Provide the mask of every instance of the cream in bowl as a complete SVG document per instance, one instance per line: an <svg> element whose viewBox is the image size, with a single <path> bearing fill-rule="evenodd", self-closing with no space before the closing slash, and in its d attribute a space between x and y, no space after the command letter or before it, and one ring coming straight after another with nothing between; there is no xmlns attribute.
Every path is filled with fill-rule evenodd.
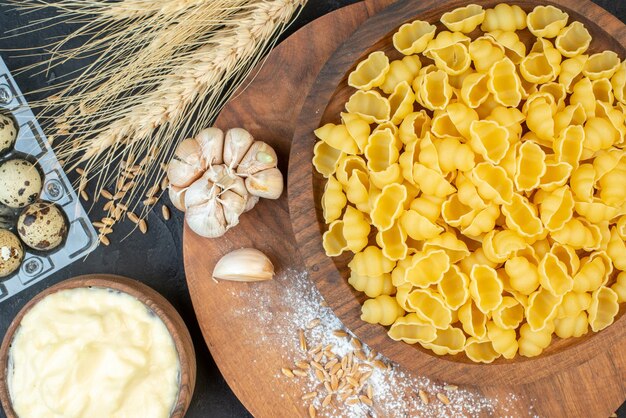
<svg viewBox="0 0 626 418"><path fill-rule="evenodd" d="M111 289L92 287L83 287L63 290L50 294L37 303L25 314L13 338L9 354L7 382L12 407L19 418L50 417L78 417L101 418L123 417L166 418L171 416L179 394L181 370L179 357L174 340L162 319L136 298L126 293Z"/></svg>

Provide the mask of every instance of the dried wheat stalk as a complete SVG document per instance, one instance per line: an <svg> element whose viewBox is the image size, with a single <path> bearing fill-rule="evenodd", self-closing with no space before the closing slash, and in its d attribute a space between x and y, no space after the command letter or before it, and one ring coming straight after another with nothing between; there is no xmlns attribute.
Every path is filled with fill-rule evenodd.
<svg viewBox="0 0 626 418"><path fill-rule="evenodd" d="M108 186L115 198L117 204L108 206L109 212L119 209L120 203L131 212L145 216L152 206L142 206L139 198L150 188L161 181L164 172L158 168L168 161L175 146L183 137L210 125L227 99L265 54L307 0L123 0L116 2L97 0L70 0L49 2L45 0L12 0L19 10L35 10L45 7L53 7L59 12L55 18L83 25L70 38L51 45L50 65L62 64L68 60L87 56L98 57L76 79L72 73L55 88L61 88L41 105L47 129L56 129L55 136L64 138L56 147L57 155L72 167L84 163L81 185L95 181L98 190ZM129 190L122 190L123 182L117 180L128 174L119 161L126 161L126 167L138 164L132 180L137 185ZM88 41L78 48L66 48L68 41L79 37L87 37Z"/></svg>

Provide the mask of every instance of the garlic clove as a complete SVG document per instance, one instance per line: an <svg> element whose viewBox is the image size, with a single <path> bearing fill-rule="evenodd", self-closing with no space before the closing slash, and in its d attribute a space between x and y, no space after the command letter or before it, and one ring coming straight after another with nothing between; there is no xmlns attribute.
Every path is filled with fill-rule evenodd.
<svg viewBox="0 0 626 418"><path fill-rule="evenodd" d="M185 216L185 220L190 229L197 234L206 238L216 238L224 235L227 229L227 225L222 206L215 198L205 203L199 205L188 207Z"/></svg>
<svg viewBox="0 0 626 418"><path fill-rule="evenodd" d="M222 205L227 225L227 230L235 226L239 223L239 219L240 215L244 212L246 205L246 198L230 190L226 190L220 195L218 199Z"/></svg>
<svg viewBox="0 0 626 418"><path fill-rule="evenodd" d="M199 132L196 139L200 146L202 154L208 166L210 166L223 163L224 133L221 129L215 128L208 128Z"/></svg>
<svg viewBox="0 0 626 418"><path fill-rule="evenodd" d="M245 282L271 280L274 275L274 267L268 257L259 250L251 248L245 248L233 251L220 258L213 271L213 278L218 279Z"/></svg>
<svg viewBox="0 0 626 418"><path fill-rule="evenodd" d="M274 199L278 199L281 195L284 187L282 174L278 168L271 168L254 174L246 178L245 184L250 194L263 198Z"/></svg>
<svg viewBox="0 0 626 418"><path fill-rule="evenodd" d="M275 168L277 165L277 156L275 150L265 142L259 141L255 141L252 145L239 164L237 168L237 174L251 174L271 168Z"/></svg>
<svg viewBox="0 0 626 418"><path fill-rule="evenodd" d="M187 188L182 188L174 186L170 184L168 188L168 193L171 203L179 210L185 212L186 209L185 204L185 197Z"/></svg>
<svg viewBox="0 0 626 418"><path fill-rule="evenodd" d="M208 178L207 173L206 172L201 178L197 180L188 187L185 196L184 204L186 209L203 204L215 199L221 190Z"/></svg>
<svg viewBox="0 0 626 418"><path fill-rule="evenodd" d="M259 201L260 199L260 197L252 195L248 195L248 199L246 201L246 205L244 209L244 213L249 211L253 209Z"/></svg>
<svg viewBox="0 0 626 418"><path fill-rule="evenodd" d="M254 141L254 139L250 133L244 129L240 128L234 128L226 131L223 154L224 165L225 164L232 169L236 168Z"/></svg>
<svg viewBox="0 0 626 418"><path fill-rule="evenodd" d="M171 161L168 166L167 174L170 184L179 187L187 187L202 175L206 168L205 162L200 145L195 139L185 139L179 144Z"/></svg>

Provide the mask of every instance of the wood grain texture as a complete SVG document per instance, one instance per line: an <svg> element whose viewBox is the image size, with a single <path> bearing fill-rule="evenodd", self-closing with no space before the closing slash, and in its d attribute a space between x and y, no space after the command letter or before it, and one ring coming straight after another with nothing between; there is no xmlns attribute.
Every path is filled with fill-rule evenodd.
<svg viewBox="0 0 626 418"><path fill-rule="evenodd" d="M85 275L61 282L41 292L26 304L11 323L0 348L0 401L8 418L18 418L11 406L7 385L7 369L10 346L14 336L25 314L40 301L51 294L64 290L87 287L107 288L114 289L132 296L136 298L156 314L164 323L173 338L179 357L181 369L181 384L177 400L170 418L181 418L185 416L193 395L196 381L196 358L190 334L183 320L173 306L160 294L151 288L140 282L120 276L110 275Z"/></svg>
<svg viewBox="0 0 626 418"><path fill-rule="evenodd" d="M440 379L468 384L495 385L525 385L531 393L551 379L556 379L564 391L551 393L557 398L566 399L570 385L580 387L580 382L593 382L583 377L591 370L602 380L603 389L593 389L592 399L579 409L576 402L570 403L571 411L578 416L585 416L584 411L601 411L609 413L621 403L626 395L626 374L624 350L615 357L605 353L626 340L626 320L623 307L616 323L604 331L577 339L557 340L538 359L519 358L513 361L500 359L490 365L476 365L462 355L440 357L420 347L397 343L389 339L384 327L364 323L360 318L360 307L364 297L347 284L349 255L331 259L325 256L321 243L321 236L325 228L319 204L325 181L310 165L315 139L312 131L327 122L339 122L339 113L353 90L347 86L347 76L357 63L371 52L380 49L385 50L392 58L399 57L391 45L390 37L401 24L417 18L437 23L442 14L457 7L465 5L465 1L406 0L398 2L365 23L334 54L322 70L303 107L292 146L289 176L290 209L293 227L300 250L316 284L339 318L366 343L411 370L420 371L428 370L428 375ZM575 0L535 1L515 1L527 11L539 4L553 4L567 11L572 19L582 21L594 36L591 53L611 48L625 58L626 26L592 2ZM500 1L487 0L475 2L490 7ZM560 411L555 406L552 412Z"/></svg>

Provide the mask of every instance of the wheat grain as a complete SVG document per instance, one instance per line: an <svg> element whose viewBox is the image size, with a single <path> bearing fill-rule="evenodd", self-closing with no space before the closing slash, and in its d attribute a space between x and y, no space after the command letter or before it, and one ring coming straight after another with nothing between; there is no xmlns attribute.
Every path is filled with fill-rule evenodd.
<svg viewBox="0 0 626 418"><path fill-rule="evenodd" d="M282 368L281 370L282 374L288 377L294 377L294 375L292 371L290 369L286 368Z"/></svg>
<svg viewBox="0 0 626 418"><path fill-rule="evenodd" d="M429 399L427 394L423 390L419 390L419 396L421 400L425 405L429 404Z"/></svg>
<svg viewBox="0 0 626 418"><path fill-rule="evenodd" d="M445 394L441 393L437 393L437 395L436 395L439 400L446 405L449 405L451 402L447 396Z"/></svg>
<svg viewBox="0 0 626 418"><path fill-rule="evenodd" d="M162 207L162 216L167 222L171 217L171 213L168 207L164 205Z"/></svg>

